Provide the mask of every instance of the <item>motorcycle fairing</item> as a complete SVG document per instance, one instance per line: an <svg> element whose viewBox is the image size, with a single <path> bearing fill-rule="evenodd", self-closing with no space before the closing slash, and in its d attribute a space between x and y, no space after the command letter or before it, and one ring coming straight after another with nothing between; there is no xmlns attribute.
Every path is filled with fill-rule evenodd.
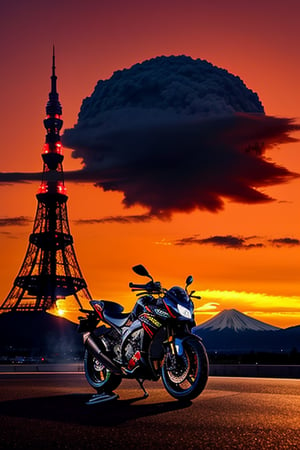
<svg viewBox="0 0 300 450"><path fill-rule="evenodd" d="M162 323L157 320L153 314L149 313L144 313L139 316L139 321L141 322L144 329L148 334L152 338L156 330L160 328L162 325Z"/></svg>

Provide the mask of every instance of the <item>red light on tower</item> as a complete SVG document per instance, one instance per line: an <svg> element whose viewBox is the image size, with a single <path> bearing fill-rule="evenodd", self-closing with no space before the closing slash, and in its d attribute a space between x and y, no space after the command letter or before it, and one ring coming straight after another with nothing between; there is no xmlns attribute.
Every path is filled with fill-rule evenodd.
<svg viewBox="0 0 300 450"><path fill-rule="evenodd" d="M43 147L43 155L46 155L51 153L61 155L63 154L63 150L61 142L60 141L53 144L45 143Z"/></svg>
<svg viewBox="0 0 300 450"><path fill-rule="evenodd" d="M39 187L37 194L47 194L51 195L55 194L59 194L63 196L67 196L67 189L62 181L48 181L50 182L43 181Z"/></svg>
<svg viewBox="0 0 300 450"><path fill-rule="evenodd" d="M43 147L43 154L48 154L49 152L49 144L45 143Z"/></svg>
<svg viewBox="0 0 300 450"><path fill-rule="evenodd" d="M62 155L63 153L62 146L61 142L56 142L55 147L56 153Z"/></svg>
<svg viewBox="0 0 300 450"><path fill-rule="evenodd" d="M44 194L48 192L48 184L46 182L42 182L39 188L37 193L40 194Z"/></svg>
<svg viewBox="0 0 300 450"><path fill-rule="evenodd" d="M57 193L65 195L67 195L67 189L62 182L57 182Z"/></svg>
<svg viewBox="0 0 300 450"><path fill-rule="evenodd" d="M49 115L49 113L46 117L46 119L51 118L55 117L53 118L57 119L60 119L61 116L59 114Z"/></svg>

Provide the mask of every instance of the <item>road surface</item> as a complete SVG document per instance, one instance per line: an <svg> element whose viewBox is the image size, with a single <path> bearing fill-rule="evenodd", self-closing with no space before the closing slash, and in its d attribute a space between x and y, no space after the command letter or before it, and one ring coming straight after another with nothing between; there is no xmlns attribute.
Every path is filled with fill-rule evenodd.
<svg viewBox="0 0 300 450"><path fill-rule="evenodd" d="M236 378L210 377L205 391L192 403L182 404L171 397L163 388L162 383L144 383L150 394L147 399L141 399L142 392L136 382L125 380L118 389L119 399L113 402L100 405L86 406L86 402L93 393L82 373L34 373L0 374L0 449L7 449L119 449L223 449L300 449L300 380L290 379Z"/></svg>

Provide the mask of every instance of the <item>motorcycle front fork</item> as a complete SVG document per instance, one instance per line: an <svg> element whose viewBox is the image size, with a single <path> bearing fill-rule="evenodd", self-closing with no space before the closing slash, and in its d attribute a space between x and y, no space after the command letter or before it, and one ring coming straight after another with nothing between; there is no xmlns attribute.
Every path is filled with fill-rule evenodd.
<svg viewBox="0 0 300 450"><path fill-rule="evenodd" d="M177 360L177 356L178 356L175 344L175 341L172 329L168 328L167 331L167 338L165 342L164 340L165 355L163 360L163 364L166 359L167 362L167 366L169 370L174 370L176 367Z"/></svg>
<svg viewBox="0 0 300 450"><path fill-rule="evenodd" d="M158 372L162 367L164 363L166 358L168 358L168 366L169 370L172 370L172 366L176 367L176 358L177 354L175 344L174 338L172 332L172 330L168 329L167 330L167 336L168 336L167 340L163 342L164 347L165 349L165 353L163 358L161 359L156 359L152 360L152 364L155 371ZM147 398L149 394L148 393L143 385L143 384L145 380L139 379L137 379L137 381L144 393L144 398Z"/></svg>

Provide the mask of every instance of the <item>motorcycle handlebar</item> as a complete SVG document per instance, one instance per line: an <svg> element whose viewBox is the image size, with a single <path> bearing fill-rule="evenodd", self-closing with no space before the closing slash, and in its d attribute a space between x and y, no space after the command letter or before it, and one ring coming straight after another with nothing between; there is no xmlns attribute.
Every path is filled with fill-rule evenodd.
<svg viewBox="0 0 300 450"><path fill-rule="evenodd" d="M133 291L138 290L145 290L148 292L160 292L161 290L161 286L160 282L153 282L151 281L145 284L136 284L131 282L130 281L129 286Z"/></svg>
<svg viewBox="0 0 300 450"><path fill-rule="evenodd" d="M130 282L129 285L130 288L139 289L146 289L148 285L148 283L146 284L137 284Z"/></svg>

